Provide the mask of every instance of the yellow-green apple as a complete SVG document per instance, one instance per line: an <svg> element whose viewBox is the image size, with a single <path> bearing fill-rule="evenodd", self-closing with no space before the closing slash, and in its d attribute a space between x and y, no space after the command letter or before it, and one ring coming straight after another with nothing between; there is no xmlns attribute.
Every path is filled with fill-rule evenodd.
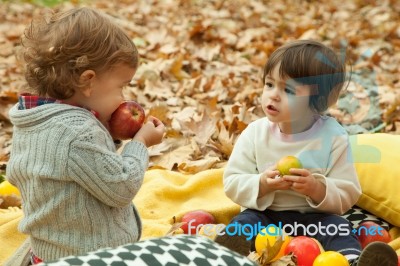
<svg viewBox="0 0 400 266"><path fill-rule="evenodd" d="M290 175L289 169L292 168L301 168L303 167L299 159L294 156L287 156L280 159L277 164L277 169L280 173L281 176L286 175Z"/></svg>
<svg viewBox="0 0 400 266"><path fill-rule="evenodd" d="M203 225L207 224L211 224L215 223L215 219L213 215L203 210L194 210L196 211L191 211L184 214L181 220L181 222L185 222L184 223L181 227L185 234L189 234L193 235L197 233L201 228Z"/></svg>
<svg viewBox="0 0 400 266"><path fill-rule="evenodd" d="M387 230L386 230L382 227L376 223L371 221L367 221L362 223L361 223L357 229L358 234L357 236L362 248L364 249L368 244L375 241L379 241L383 242L388 243L391 241L391 237Z"/></svg>
<svg viewBox="0 0 400 266"><path fill-rule="evenodd" d="M109 121L109 130L111 135L113 139L122 140L133 138L135 134L139 131L143 124L145 119L145 112L141 105L136 102L131 100L132 101L124 101L113 113Z"/></svg>

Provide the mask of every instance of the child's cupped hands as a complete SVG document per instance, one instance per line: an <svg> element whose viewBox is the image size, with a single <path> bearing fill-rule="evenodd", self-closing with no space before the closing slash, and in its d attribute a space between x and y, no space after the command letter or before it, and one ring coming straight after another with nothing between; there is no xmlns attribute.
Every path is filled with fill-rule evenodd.
<svg viewBox="0 0 400 266"><path fill-rule="evenodd" d="M315 178L309 170L301 168L292 168L289 170L291 174L289 175L279 176L280 172L276 169L276 165L265 170L260 177L259 193L258 197L261 197L270 192L277 190L292 190L306 196L311 198L315 202L321 202L325 196L326 190L325 185Z"/></svg>
<svg viewBox="0 0 400 266"><path fill-rule="evenodd" d="M291 188L292 182L290 181L283 180L283 179L279 177L279 172L280 171L276 170L276 165L274 165L265 170L260 177L259 197L260 196L262 196L269 192L271 192L277 190L287 190Z"/></svg>
<svg viewBox="0 0 400 266"><path fill-rule="evenodd" d="M282 179L287 182L291 182L291 186L290 189L299 193L307 196L311 195L316 188L319 184L319 182L312 174L309 170L300 168L292 168L288 171L290 171L291 175L286 175L282 176Z"/></svg>
<svg viewBox="0 0 400 266"><path fill-rule="evenodd" d="M140 130L137 132L133 139L134 140L140 141L142 142L148 147L161 143L163 137L166 129L165 128L164 124L160 120L155 117L151 116L149 116L146 123L144 123Z"/></svg>

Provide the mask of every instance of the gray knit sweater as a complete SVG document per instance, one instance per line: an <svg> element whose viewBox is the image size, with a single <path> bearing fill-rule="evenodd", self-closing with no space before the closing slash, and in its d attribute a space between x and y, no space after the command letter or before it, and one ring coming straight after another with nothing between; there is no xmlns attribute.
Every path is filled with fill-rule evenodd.
<svg viewBox="0 0 400 266"><path fill-rule="evenodd" d="M18 103L10 110L9 115L14 126L11 156L7 168L7 179L19 188L22 195L24 216L18 229L31 237L32 249L36 256L45 260L50 260L69 255L87 252L103 247L113 247L139 240L141 229L140 216L131 201L140 188L148 165L148 152L146 146L140 142L132 141L126 144L120 155L117 151L110 135L104 126L95 118L93 114L85 109L64 104L53 103L39 106L32 109L18 110Z"/></svg>

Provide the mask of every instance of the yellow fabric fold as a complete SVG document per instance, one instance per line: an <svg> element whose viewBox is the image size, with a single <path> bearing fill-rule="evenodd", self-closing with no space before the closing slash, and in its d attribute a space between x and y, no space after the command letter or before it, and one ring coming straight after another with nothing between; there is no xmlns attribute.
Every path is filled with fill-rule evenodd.
<svg viewBox="0 0 400 266"><path fill-rule="evenodd" d="M3 265L7 258L13 254L19 247L24 241L27 237L26 235L19 232L17 227L23 215L22 210L16 207L10 207L7 209L0 209L0 265Z"/></svg>
<svg viewBox="0 0 400 266"><path fill-rule="evenodd" d="M222 178L223 169L213 169L200 172L193 175L187 175L171 171L161 170L151 170L147 171L142 188L133 201L138 209L142 219L143 225L143 230L142 239L165 235L171 227L174 222L174 217L177 222L181 221L182 216L187 212L200 209L210 212L215 218L217 223L222 223L226 224L240 211L240 207L224 195Z"/></svg>

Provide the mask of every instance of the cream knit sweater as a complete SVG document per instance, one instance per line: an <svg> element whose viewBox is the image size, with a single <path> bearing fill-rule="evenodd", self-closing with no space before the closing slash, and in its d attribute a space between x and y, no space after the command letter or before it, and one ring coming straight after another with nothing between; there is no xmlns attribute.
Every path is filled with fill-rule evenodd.
<svg viewBox="0 0 400 266"><path fill-rule="evenodd" d="M342 214L352 207L356 202L361 194L361 189L354 166L347 133L344 129L335 119L325 116L317 116L316 121L309 130L297 134L289 135L281 133L278 125L269 121L265 118L254 121L241 134L235 145L224 173L224 186L227 196L244 208L249 208L262 211L268 209L277 211L292 210L303 212L324 212ZM300 159L304 167L310 170L316 178L326 185L326 196L321 203L317 204L303 195L291 190L279 190L258 198L259 184L260 175L270 166L276 164L281 157L292 155Z"/></svg>
<svg viewBox="0 0 400 266"><path fill-rule="evenodd" d="M144 144L134 141L127 143L122 152L118 154L112 139L105 127L91 113L85 109L64 104L52 103L25 110L18 110L18 103L10 110L9 115L14 126L11 156L7 168L7 177L10 182L18 187L22 195L24 216L18 228L21 232L30 235L32 248L35 255L44 260L51 260L68 255L79 254L103 247L113 247L139 240L141 229L140 217L131 201L140 188L148 165L148 151Z"/></svg>

